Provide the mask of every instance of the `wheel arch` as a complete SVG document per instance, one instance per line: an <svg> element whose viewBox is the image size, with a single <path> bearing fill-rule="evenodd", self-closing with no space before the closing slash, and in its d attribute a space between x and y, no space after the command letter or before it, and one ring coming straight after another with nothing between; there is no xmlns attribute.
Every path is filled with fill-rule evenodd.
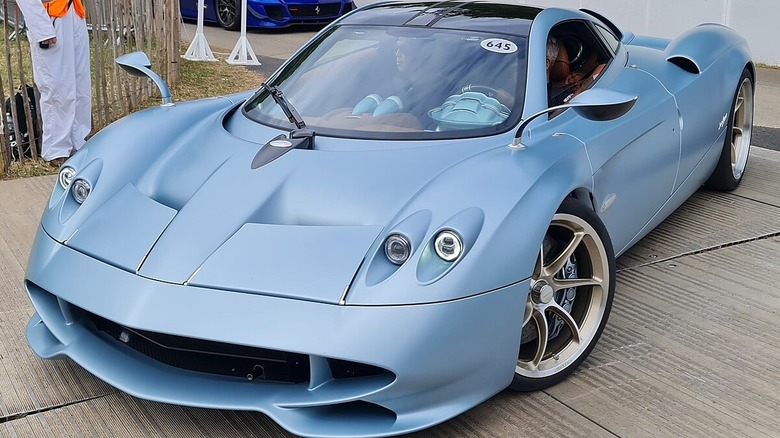
<svg viewBox="0 0 780 438"><path fill-rule="evenodd" d="M756 73L757 74L755 66L752 60L746 63L745 68L746 69L747 69L751 76L752 82L755 88L756 77Z"/></svg>
<svg viewBox="0 0 780 438"><path fill-rule="evenodd" d="M525 192L495 231L489 242L485 242L493 254L505 254L515 267L521 267L514 281L530 277L536 262L536 252L527 249L539 247L554 216L566 199L574 199L595 212L592 193L592 175L589 165L582 165L589 162L583 148L564 155L556 162L545 170L531 187ZM532 212L533 218L529 218L528 211Z"/></svg>
<svg viewBox="0 0 780 438"><path fill-rule="evenodd" d="M597 212L593 195L590 189L584 186L572 190L566 198L571 198L577 201L591 209L592 211ZM561 200L561 205L563 202Z"/></svg>

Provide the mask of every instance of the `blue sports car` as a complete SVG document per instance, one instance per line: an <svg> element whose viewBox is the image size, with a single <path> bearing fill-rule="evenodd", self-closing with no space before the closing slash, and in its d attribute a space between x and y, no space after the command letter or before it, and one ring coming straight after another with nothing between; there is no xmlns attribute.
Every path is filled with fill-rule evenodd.
<svg viewBox="0 0 780 438"><path fill-rule="evenodd" d="M353 0L247 0L247 28L276 28L285 27L295 24L312 24L329 22L356 8ZM239 30L241 23L241 0L205 0L204 21L218 24L228 30ZM197 20L197 12L198 0L180 0L181 17L191 20Z"/></svg>
<svg viewBox="0 0 780 438"><path fill-rule="evenodd" d="M177 104L142 52L123 56L116 61L131 74L150 76L160 89L164 104L126 117L97 134L63 166L42 217L23 284L36 310L26 330L30 346L42 358L66 356L109 384L141 398L183 405L264 412L293 433L309 436L388 436L422 429L454 417L508 387L521 392L546 388L566 378L589 356L606 324L615 292L615 259L660 223L700 187L733 190L745 173L752 129L755 69L745 40L728 27L703 24L672 40L633 35L593 12L486 2L422 2L373 4L332 23L305 45L255 92Z"/></svg>

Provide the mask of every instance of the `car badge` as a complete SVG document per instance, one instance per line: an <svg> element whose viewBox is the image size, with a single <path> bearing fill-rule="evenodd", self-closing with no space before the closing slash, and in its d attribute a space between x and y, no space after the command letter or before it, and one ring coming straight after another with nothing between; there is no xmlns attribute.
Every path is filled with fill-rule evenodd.
<svg viewBox="0 0 780 438"><path fill-rule="evenodd" d="M726 113L721 120L719 124L718 130L721 131L726 124L727 123L729 114L727 113Z"/></svg>
<svg viewBox="0 0 780 438"><path fill-rule="evenodd" d="M320 8L319 6L315 6L315 10L314 8L316 14L319 15L320 13Z"/></svg>
<svg viewBox="0 0 780 438"><path fill-rule="evenodd" d="M612 205L616 198L616 194L614 193L610 193L605 199L600 208L600 213L602 214L606 212Z"/></svg>

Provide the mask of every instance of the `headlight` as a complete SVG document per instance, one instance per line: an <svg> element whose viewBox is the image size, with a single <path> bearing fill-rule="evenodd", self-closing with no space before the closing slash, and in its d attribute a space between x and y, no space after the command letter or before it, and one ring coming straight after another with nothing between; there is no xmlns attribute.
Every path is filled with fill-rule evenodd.
<svg viewBox="0 0 780 438"><path fill-rule="evenodd" d="M67 190L72 182L73 178L75 177L76 173L75 169L69 166L65 166L60 170L58 178L59 183L63 189Z"/></svg>
<svg viewBox="0 0 780 438"><path fill-rule="evenodd" d="M397 265L402 265L410 257L411 251L411 245L408 239L404 236L400 234L391 234L386 240L384 246L384 250L388 260Z"/></svg>
<svg viewBox="0 0 780 438"><path fill-rule="evenodd" d="M82 179L77 179L72 183L71 190L75 200L80 204L84 202L91 192L92 187L90 183L86 180Z"/></svg>
<svg viewBox="0 0 780 438"><path fill-rule="evenodd" d="M463 251L463 245L461 239L454 231L448 230L444 230L439 232L434 241L434 248L438 257L447 262L453 262L459 258Z"/></svg>

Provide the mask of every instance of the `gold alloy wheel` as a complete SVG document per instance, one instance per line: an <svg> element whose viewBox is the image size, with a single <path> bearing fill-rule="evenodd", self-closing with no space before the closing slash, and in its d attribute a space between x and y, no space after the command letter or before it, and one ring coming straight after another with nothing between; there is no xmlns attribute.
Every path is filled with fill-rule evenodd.
<svg viewBox="0 0 780 438"><path fill-rule="evenodd" d="M516 367L515 374L528 378L542 378L554 375L564 370L584 354L597 335L608 304L610 283L610 265L604 245L595 229L585 220L575 215L558 213L554 217L546 236L555 240L559 249L547 254L543 245L532 277L531 288L525 308L523 327L524 333L532 332L534 339L522 343ZM562 295L576 291L568 312L560 303ZM563 328L552 336L550 322L557 318L561 319ZM576 271L574 279L565 275ZM570 268L574 263L576 270Z"/></svg>
<svg viewBox="0 0 780 438"><path fill-rule="evenodd" d="M732 171L734 179L739 180L744 172L747 162L749 151L753 123L754 101L754 94L753 85L750 78L745 77L740 85L737 97L734 103L732 124L731 131L731 161Z"/></svg>

